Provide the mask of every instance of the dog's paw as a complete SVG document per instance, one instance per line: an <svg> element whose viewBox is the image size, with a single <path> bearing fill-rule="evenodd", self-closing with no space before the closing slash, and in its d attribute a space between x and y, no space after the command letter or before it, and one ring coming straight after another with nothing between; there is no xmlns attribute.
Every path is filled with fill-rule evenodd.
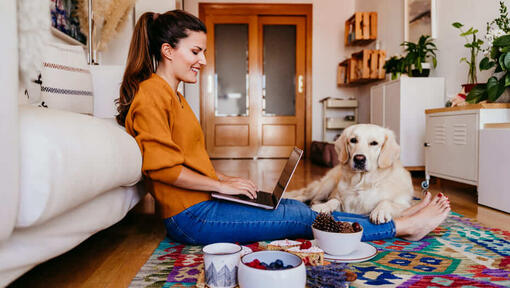
<svg viewBox="0 0 510 288"><path fill-rule="evenodd" d="M382 208L376 207L370 214L370 219L372 223L376 224L380 224L388 222L392 220L392 215L389 210Z"/></svg>
<svg viewBox="0 0 510 288"><path fill-rule="evenodd" d="M312 210L320 213L320 212L329 213L333 211L329 205L326 204L328 203L323 203L319 204L315 204L311 206L311 208Z"/></svg>

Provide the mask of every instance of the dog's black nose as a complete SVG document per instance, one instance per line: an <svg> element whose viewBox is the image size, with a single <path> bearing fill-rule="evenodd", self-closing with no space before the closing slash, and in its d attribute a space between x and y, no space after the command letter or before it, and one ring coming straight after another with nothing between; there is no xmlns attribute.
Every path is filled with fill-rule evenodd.
<svg viewBox="0 0 510 288"><path fill-rule="evenodd" d="M364 168L364 167L366 163L366 157L364 155L358 154L353 157L353 161L355 165L356 166L360 168Z"/></svg>

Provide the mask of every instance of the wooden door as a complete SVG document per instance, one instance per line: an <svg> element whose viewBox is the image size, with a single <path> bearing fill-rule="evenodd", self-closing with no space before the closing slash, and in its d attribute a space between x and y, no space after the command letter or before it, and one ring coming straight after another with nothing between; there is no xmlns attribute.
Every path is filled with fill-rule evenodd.
<svg viewBox="0 0 510 288"><path fill-rule="evenodd" d="M304 77L305 69L305 18L296 16L280 16L276 17L264 16L258 18L259 67L261 67L262 77L262 95L256 95L257 99L261 100L261 110L257 111L260 143L258 149L258 157L288 157L294 145L303 149L304 145L305 87Z"/></svg>
<svg viewBox="0 0 510 288"><path fill-rule="evenodd" d="M221 15L206 18L206 26L208 31L207 50L207 65L204 72L207 87L203 101L204 114L203 124L207 149L210 156L218 158L230 158L253 157L257 156L258 138L257 116L254 112L258 103L255 98L249 96L258 94L257 64L257 16L230 16Z"/></svg>
<svg viewBox="0 0 510 288"><path fill-rule="evenodd" d="M305 97L307 89L305 75L306 71L306 16L265 16L257 14L251 15L245 11L242 15L221 15L207 14L204 19L208 30L207 53L207 65L203 71L201 80L202 126L205 132L207 151L212 158L251 158L260 157L271 158L288 157L293 147L305 148Z"/></svg>

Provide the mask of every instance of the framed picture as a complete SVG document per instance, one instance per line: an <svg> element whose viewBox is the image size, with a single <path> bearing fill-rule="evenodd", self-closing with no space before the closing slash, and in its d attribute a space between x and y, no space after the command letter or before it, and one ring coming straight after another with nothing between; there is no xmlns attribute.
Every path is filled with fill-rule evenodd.
<svg viewBox="0 0 510 288"><path fill-rule="evenodd" d="M80 30L80 24L77 11L78 9L78 0L50 0L51 26L55 29L70 37L75 40L84 45L86 45L87 41L87 36L83 34Z"/></svg>
<svg viewBox="0 0 510 288"><path fill-rule="evenodd" d="M421 35L429 35L433 38L437 38L436 9L436 0L405 0L404 14L405 28L405 41L417 42Z"/></svg>

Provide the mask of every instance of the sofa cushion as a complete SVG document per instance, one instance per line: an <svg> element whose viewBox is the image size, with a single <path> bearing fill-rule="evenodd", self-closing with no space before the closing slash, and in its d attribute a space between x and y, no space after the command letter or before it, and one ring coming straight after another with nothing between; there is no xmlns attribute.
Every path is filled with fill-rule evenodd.
<svg viewBox="0 0 510 288"><path fill-rule="evenodd" d="M20 106L20 202L17 223L17 227L26 227L43 222L69 210L83 203L92 199L102 193L118 186L129 186L138 182L141 177L141 154L136 142L124 129L113 122L90 116L71 112L30 106Z"/></svg>

